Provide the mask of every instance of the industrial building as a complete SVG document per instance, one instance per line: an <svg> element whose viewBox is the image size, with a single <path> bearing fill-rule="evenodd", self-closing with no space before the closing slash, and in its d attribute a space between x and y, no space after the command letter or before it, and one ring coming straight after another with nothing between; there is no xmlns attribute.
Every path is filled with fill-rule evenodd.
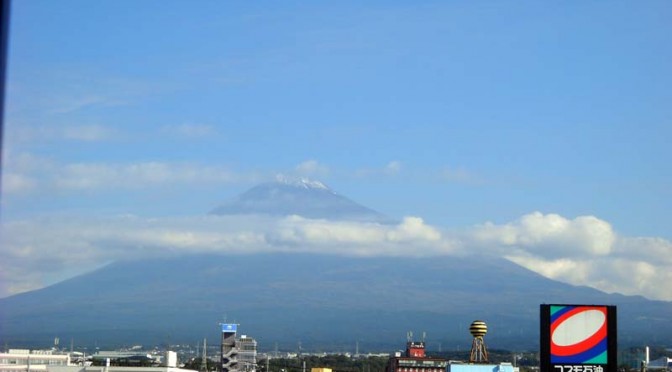
<svg viewBox="0 0 672 372"><path fill-rule="evenodd" d="M408 341L406 347L405 353L397 352L388 361L386 368L386 372L445 372L448 363L446 359L440 358L431 358L426 356L425 351L425 342L415 342L410 340L412 336L409 332Z"/></svg>

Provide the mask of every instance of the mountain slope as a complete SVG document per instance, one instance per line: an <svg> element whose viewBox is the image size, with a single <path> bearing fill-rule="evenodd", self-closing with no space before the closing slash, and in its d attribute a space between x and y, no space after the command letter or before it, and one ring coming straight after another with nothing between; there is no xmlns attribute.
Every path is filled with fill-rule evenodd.
<svg viewBox="0 0 672 372"><path fill-rule="evenodd" d="M621 344L640 344L656 336L661 341L672 334L672 303L646 300L642 298L607 294L588 288L571 286L549 280L503 259L483 258L358 258L304 254L260 254L231 256L191 256L143 262L119 262L96 271L41 290L0 299L0 333L8 344L47 342L55 336L75 339L78 343L119 345L125 343L193 342L207 336L216 341L217 322L225 320L239 322L246 333L259 338L262 348L268 349L276 342L282 347L293 348L300 339L305 348L347 347L359 339L361 347L386 350L397 347L407 330L428 331L428 343L467 347L471 340L467 329L470 322L477 318L487 320L489 329L487 340L492 347L533 348L538 341L538 306L542 303L581 303L614 304L619 306L619 331Z"/></svg>
<svg viewBox="0 0 672 372"><path fill-rule="evenodd" d="M353 257L331 254L266 254L229 255L195 254L188 256L117 262L90 273L35 291L0 299L0 340L14 347L46 347L53 338L72 339L79 345L118 346L124 344L194 343L207 336L211 342L217 342L217 322L239 322L244 332L257 338L263 351L277 343L281 348L294 350L299 339L305 349L334 350L348 348L358 340L362 350L394 350L402 345L407 331L427 331L429 348L469 347L471 340L467 326L476 318L488 322L487 342L490 346L511 349L533 349L538 343L539 303L581 303L618 305L620 346L672 343L672 302L650 301L640 297L608 294L586 287L577 287L550 280L504 259L488 257ZM281 179L250 189L234 200L215 209L211 213L223 215L261 214L266 215L300 215L307 218L385 222L389 219L334 192L323 184L315 181Z"/></svg>

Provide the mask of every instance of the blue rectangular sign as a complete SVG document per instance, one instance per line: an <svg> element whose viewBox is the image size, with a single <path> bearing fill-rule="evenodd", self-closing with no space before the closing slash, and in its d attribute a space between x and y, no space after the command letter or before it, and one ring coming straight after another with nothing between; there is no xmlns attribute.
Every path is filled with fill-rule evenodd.
<svg viewBox="0 0 672 372"><path fill-rule="evenodd" d="M222 328L222 332L229 332L229 333L233 332L233 333L237 332L237 324L221 324Z"/></svg>

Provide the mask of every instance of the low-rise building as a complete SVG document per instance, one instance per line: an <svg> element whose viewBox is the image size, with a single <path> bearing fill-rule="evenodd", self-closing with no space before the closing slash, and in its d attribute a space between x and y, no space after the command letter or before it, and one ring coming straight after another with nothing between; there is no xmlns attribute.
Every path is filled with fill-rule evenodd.
<svg viewBox="0 0 672 372"><path fill-rule="evenodd" d="M654 360L649 363L648 363L647 367L649 370L662 371L672 371L672 358L668 357L661 357L661 358Z"/></svg>
<svg viewBox="0 0 672 372"><path fill-rule="evenodd" d="M518 372L519 368L514 366L510 363L505 363L495 364L491 363L481 364L470 363L460 362L453 362L451 361L448 365L446 372Z"/></svg>
<svg viewBox="0 0 672 372"><path fill-rule="evenodd" d="M425 356L425 342L416 342L408 341L405 353L398 352L393 356L389 358L386 368L386 372L445 372L448 363L446 359L440 358L433 358Z"/></svg>
<svg viewBox="0 0 672 372"><path fill-rule="evenodd" d="M235 344L237 351L238 370L248 372L252 372L256 371L257 361L257 341L253 338L245 335L241 335L241 337L236 339Z"/></svg>
<svg viewBox="0 0 672 372"><path fill-rule="evenodd" d="M38 350L16 349L9 349L7 353L0 353L0 372L39 372L46 371L48 366L68 366L72 365L69 353L58 353L51 350Z"/></svg>

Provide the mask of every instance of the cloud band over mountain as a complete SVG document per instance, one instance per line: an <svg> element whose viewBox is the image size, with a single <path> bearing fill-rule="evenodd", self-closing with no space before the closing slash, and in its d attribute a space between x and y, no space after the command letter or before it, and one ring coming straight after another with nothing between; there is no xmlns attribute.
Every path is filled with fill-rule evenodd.
<svg viewBox="0 0 672 372"><path fill-rule="evenodd" d="M309 219L296 216L279 217L261 216L196 216L165 218L143 218L131 215L102 218L87 218L62 216L7 222L3 224L1 257L3 277L0 293L4 296L40 288L116 260L127 259L149 260L156 256L201 253L242 254L265 252L327 253L354 256L438 256L481 254L501 256L550 278L575 285L587 285L604 291L643 295L651 299L672 300L672 289L660 287L659 283L672 281L672 242L660 238L624 237L617 234L608 222L593 216L581 216L571 219L559 215L534 212L506 224L487 223L464 229L447 229L431 226L418 217L407 217L397 224Z"/></svg>

